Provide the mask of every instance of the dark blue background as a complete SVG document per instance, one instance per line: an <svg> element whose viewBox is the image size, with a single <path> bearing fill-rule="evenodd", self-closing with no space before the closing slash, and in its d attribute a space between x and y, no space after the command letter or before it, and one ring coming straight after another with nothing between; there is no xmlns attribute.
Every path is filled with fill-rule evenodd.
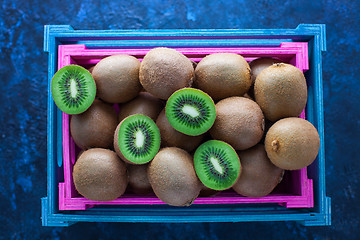
<svg viewBox="0 0 360 240"><path fill-rule="evenodd" d="M167 1L118 1L67 0L50 2L21 0L15 1L3 0L0 5L0 71L1 75L0 94L0 142L0 210L0 239L108 239L112 238L131 239L285 239L359 239L360 231L360 183L359 131L360 127L359 112L359 32L359 1L354 0L342 1L309 0L303 1L209 1L205 0ZM43 51L43 24L70 24L76 29L124 29L173 28L294 28L300 23L327 23L327 52L323 55L326 162L327 195L332 197L332 227L304 227L294 223L250 223L158 224L82 223L66 228L57 228L41 227L40 214L40 198L46 195L46 150L47 56Z"/></svg>

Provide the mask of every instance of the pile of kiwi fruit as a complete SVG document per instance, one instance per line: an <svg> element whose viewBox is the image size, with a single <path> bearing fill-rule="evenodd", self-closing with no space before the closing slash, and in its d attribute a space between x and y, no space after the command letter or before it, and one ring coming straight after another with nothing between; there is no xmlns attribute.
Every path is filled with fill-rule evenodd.
<svg viewBox="0 0 360 240"><path fill-rule="evenodd" d="M171 48L160 47L149 50L141 62L133 56L125 55L108 56L89 68L73 65L63 67L52 77L51 90L54 101L61 111L71 115L70 126L71 135L78 148L82 149L76 160L73 170L73 181L78 193L86 198L97 201L110 201L118 198L125 193L141 195L155 195L170 206L190 206L197 197L210 197L226 190L247 197L262 197L270 194L281 181L285 171L297 170L308 166L316 159L320 143L318 131L310 122L298 117L306 106L307 88L305 76L298 68L274 58L258 58L248 63L243 56L233 53L218 53L206 55L200 62L194 62L181 53Z"/></svg>

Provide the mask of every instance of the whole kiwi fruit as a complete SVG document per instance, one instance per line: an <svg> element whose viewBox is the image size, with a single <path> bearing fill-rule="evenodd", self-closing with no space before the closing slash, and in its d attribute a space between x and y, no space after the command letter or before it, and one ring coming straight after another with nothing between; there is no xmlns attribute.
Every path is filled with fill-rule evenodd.
<svg viewBox="0 0 360 240"><path fill-rule="evenodd" d="M198 147L204 138L204 135L193 136L187 135L184 134L174 129L169 122L165 114L165 108L159 115L156 121L156 125L157 125L160 131L161 141L162 146L166 147L177 147L185 150L189 152L193 151L196 147Z"/></svg>
<svg viewBox="0 0 360 240"><path fill-rule="evenodd" d="M261 71L270 66L276 63L280 63L283 62L278 59L267 57L260 57L250 62L249 64L251 71L251 82L252 80L251 86L248 92L248 93L254 100L254 86L255 80Z"/></svg>
<svg viewBox="0 0 360 240"><path fill-rule="evenodd" d="M297 170L308 166L315 160L319 150L320 144L320 140L319 135L316 129L309 121L299 118L291 117L279 120L272 125L266 135L265 140L265 147L267 155L273 164L280 168L287 170Z"/></svg>
<svg viewBox="0 0 360 240"><path fill-rule="evenodd" d="M210 130L211 136L215 139L221 140L230 144L235 150L244 150L257 144L262 138L264 130L264 116L260 108L257 103L247 98L241 97L230 97L219 101L216 105L216 117L214 125Z"/></svg>
<svg viewBox="0 0 360 240"><path fill-rule="evenodd" d="M202 185L197 176L194 169L194 164L191 155L184 150L174 147L162 148L150 163L148 170L148 177L151 185L157 197L164 202L173 206L189 206L198 196L202 187Z"/></svg>
<svg viewBox="0 0 360 240"><path fill-rule="evenodd" d="M138 114L145 115L149 117L153 120L156 121L157 118L160 112L163 108L164 106L163 102L159 99L146 92L140 92L138 96L130 101L126 103L124 103L120 105L119 116L119 122L123 120L125 118L131 115Z"/></svg>
<svg viewBox="0 0 360 240"><path fill-rule="evenodd" d="M115 152L107 149L93 148L83 152L76 162L73 169L73 178L75 187L80 194L86 198L96 201L111 201L121 196L125 191L128 184L128 178L125 164L120 160Z"/></svg>
<svg viewBox="0 0 360 240"><path fill-rule="evenodd" d="M267 57L260 57L250 62L249 65L251 70L251 74L252 86L253 87L255 80L262 70L276 63L281 63L282 61L278 59Z"/></svg>
<svg viewBox="0 0 360 240"><path fill-rule="evenodd" d="M289 64L281 63L276 63L260 72L256 79L254 88L255 94L255 99L263 111L266 118L274 122L282 118L289 117L295 117L299 116L305 107L307 100L307 86L305 77L301 70Z"/></svg>
<svg viewBox="0 0 360 240"><path fill-rule="evenodd" d="M158 98L166 100L177 90L186 87L190 87L192 84L194 76L194 70L192 62L183 54L171 48L159 47L151 50L145 55L141 63L139 73L140 81L145 90Z"/></svg>
<svg viewBox="0 0 360 240"><path fill-rule="evenodd" d="M136 165L128 164L126 165L127 169L129 178L129 182L128 187L130 191L136 194L148 194L153 193L152 188L147 175L148 164L140 165Z"/></svg>
<svg viewBox="0 0 360 240"><path fill-rule="evenodd" d="M113 55L103 59L96 64L92 72L92 75L96 83L97 89L97 96L104 101L111 103L121 103L129 101L137 96L141 89L141 85L139 81L139 73L140 61L136 58L132 56L126 55Z"/></svg>
<svg viewBox="0 0 360 240"><path fill-rule="evenodd" d="M113 144L113 135L117 125L118 121L116 112L112 106L108 104L96 99L93 103L88 110L81 114L75 115L72 116L70 122L70 129L71 135L76 145L83 149L94 148L96 147L101 148L112 148Z"/></svg>
<svg viewBox="0 0 360 240"><path fill-rule="evenodd" d="M197 65L195 71L195 76L194 86L202 90L211 96L215 101L233 96L242 96L248 91L251 85L250 68L246 60L240 55L233 53L216 53L205 56Z"/></svg>
<svg viewBox="0 0 360 240"><path fill-rule="evenodd" d="M242 173L237 181L232 188L238 193L244 196L251 197L262 197L267 195L271 193L276 186L281 182L284 172L284 170L277 167L273 164L267 156L264 145L262 144L257 144L257 145L249 149L242 151L237 152L241 160L242 168Z"/></svg>

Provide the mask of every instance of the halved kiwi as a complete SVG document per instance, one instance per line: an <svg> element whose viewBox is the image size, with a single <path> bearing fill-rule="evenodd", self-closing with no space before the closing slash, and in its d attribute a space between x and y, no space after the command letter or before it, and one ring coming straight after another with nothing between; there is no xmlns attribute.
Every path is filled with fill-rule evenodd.
<svg viewBox="0 0 360 240"><path fill-rule="evenodd" d="M77 65L69 65L62 68L56 72L52 79L51 84L51 90L53 99L58 108L65 113L70 114L79 114L84 112L90 107L93 102L95 98L96 92L96 87L95 82L92 76L89 71L82 67Z"/></svg>
<svg viewBox="0 0 360 240"><path fill-rule="evenodd" d="M119 121L121 121L128 116L136 114L145 115L149 117L153 120L156 121L157 118L159 114L163 108L163 102L149 93L145 92L140 92L138 96L130 101L122 104L120 105L119 116Z"/></svg>
<svg viewBox="0 0 360 240"><path fill-rule="evenodd" d="M241 160L242 167L242 171L241 175L237 181L232 188L238 193L244 196L251 197L262 197L267 195L271 193L276 186L280 183L282 179L284 174L284 170L277 167L273 164L267 156L264 145L262 144L258 144L250 149L238 152L239 156Z"/></svg>
<svg viewBox="0 0 360 240"><path fill-rule="evenodd" d="M71 116L70 125L70 129L71 135L76 145L83 149L94 148L112 148L113 144L113 135L115 130L118 123L116 111L114 109L110 104L105 103L100 100L96 99L88 110L83 113Z"/></svg>
<svg viewBox="0 0 360 240"><path fill-rule="evenodd" d="M207 187L211 189L218 190L224 190L232 187L240 175L241 171L241 165L240 160L236 152L233 147L226 143L222 141L215 140L211 140L206 142L199 146L195 152L194 157L194 164L196 173L202 183Z"/></svg>
<svg viewBox="0 0 360 240"><path fill-rule="evenodd" d="M169 98L169 96L177 90L186 87L190 87L192 84L194 76L194 70L192 62L185 56L181 53L172 48L159 47L151 50L145 55L141 63L139 73L140 82L146 91L159 98L165 100Z"/></svg>
<svg viewBox="0 0 360 240"><path fill-rule="evenodd" d="M204 138L204 135L194 136L192 136L186 135L174 129L170 124L165 114L165 108L159 115L156 121L156 125L157 125L160 131L161 138L161 142L162 146L171 147L178 147L185 150L189 152L193 151L194 149L198 147Z"/></svg>
<svg viewBox="0 0 360 240"><path fill-rule="evenodd" d="M128 183L128 179L126 167L123 161L120 160L116 153L110 150L98 148L93 148L83 152L76 162L73 169L73 178L75 187L79 193L90 200L99 201L108 201L116 199L124 193Z"/></svg>
<svg viewBox="0 0 360 240"><path fill-rule="evenodd" d="M189 206L198 196L202 187L201 183L197 177L194 168L194 163L190 154L179 148L170 147L161 149L152 161L150 162L148 170L148 177L151 185L157 197L164 202L173 206Z"/></svg>
<svg viewBox="0 0 360 240"><path fill-rule="evenodd" d="M214 123L216 115L215 105L213 101L209 95L202 91L197 89L191 88L184 88L177 91L171 95L166 104L165 110L166 116L169 122L174 129L187 135L195 136L200 135L204 133L209 130Z"/></svg>
<svg viewBox="0 0 360 240"><path fill-rule="evenodd" d="M115 131L114 138L114 148L117 154L126 162L132 164L144 164L152 160L159 150L160 148L160 133L158 128L153 120L147 116L143 115L133 115L126 118L120 122Z"/></svg>
<svg viewBox="0 0 360 240"><path fill-rule="evenodd" d="M309 121L299 118L292 117L279 120L272 125L266 135L265 140L265 147L267 155L274 165L285 170L297 170L309 166L316 158L318 154L320 145L320 140L319 135L316 129Z"/></svg>

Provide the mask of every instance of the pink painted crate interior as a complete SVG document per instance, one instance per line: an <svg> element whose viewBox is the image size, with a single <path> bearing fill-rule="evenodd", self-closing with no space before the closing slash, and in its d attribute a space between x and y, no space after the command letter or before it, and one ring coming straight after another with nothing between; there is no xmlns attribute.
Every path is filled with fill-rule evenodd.
<svg viewBox="0 0 360 240"><path fill-rule="evenodd" d="M84 198L76 191L73 181L72 175L73 167L76 161L76 157L80 150L75 144L71 136L69 126L70 115L63 112L63 178L59 183L59 210L84 210L95 206L114 205L143 205L166 204L154 195L138 195L126 192L125 194L113 201L95 201ZM192 204L228 204L251 203L275 203L288 208L309 208L313 207L313 184L312 179L308 179L307 168L299 170L285 172L282 182L268 196L255 198L242 196L231 190L226 190L212 197L198 197ZM241 54L248 62L260 57L272 57L293 65L305 72L309 69L308 56L308 47L306 42L286 42L277 47L212 48L176 48L176 50L182 53L194 62L198 62L207 55L215 53L220 53L224 52ZM113 55L124 54L133 56L141 60L150 49L94 49L88 48L84 45L79 44L77 45L60 45L58 49L58 69L71 64L79 65L88 69L104 58ZM306 119L304 110L300 117ZM117 106L113 106L117 110Z"/></svg>

